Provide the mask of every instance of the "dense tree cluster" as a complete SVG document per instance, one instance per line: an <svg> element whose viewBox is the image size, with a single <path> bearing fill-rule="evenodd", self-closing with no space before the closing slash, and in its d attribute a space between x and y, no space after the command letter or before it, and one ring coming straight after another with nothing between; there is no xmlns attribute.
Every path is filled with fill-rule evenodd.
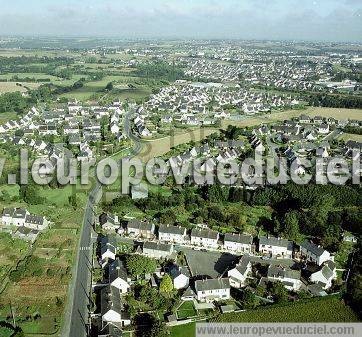
<svg viewBox="0 0 362 337"><path fill-rule="evenodd" d="M309 104L313 106L317 106L337 108L347 108L362 109L362 99L360 96L348 95L328 94L320 93L314 94L309 95L306 97Z"/></svg>
<svg viewBox="0 0 362 337"><path fill-rule="evenodd" d="M133 276L137 276L146 274L154 272L156 268L156 262L155 260L141 255L138 255L134 254L136 255L131 255L127 256L126 261L126 267L129 273Z"/></svg>
<svg viewBox="0 0 362 337"><path fill-rule="evenodd" d="M357 127L350 126L346 126L343 131L346 133L362 135L362 127L357 126Z"/></svg>
<svg viewBox="0 0 362 337"><path fill-rule="evenodd" d="M162 61L158 61L156 62L144 63L137 66L137 70L133 73L140 77L150 78L161 79L169 81L174 81L183 77L185 72L179 66Z"/></svg>
<svg viewBox="0 0 362 337"><path fill-rule="evenodd" d="M359 316L362 319L362 241L360 236L357 242L357 245L355 250L353 256L352 264L350 272L350 277L347 284L346 298L349 303Z"/></svg>

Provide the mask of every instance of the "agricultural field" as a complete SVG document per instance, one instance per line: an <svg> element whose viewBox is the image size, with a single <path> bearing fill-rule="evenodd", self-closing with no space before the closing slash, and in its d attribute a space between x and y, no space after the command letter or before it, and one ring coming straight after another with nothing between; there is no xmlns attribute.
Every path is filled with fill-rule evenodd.
<svg viewBox="0 0 362 337"><path fill-rule="evenodd" d="M0 233L0 271L4 286L0 287L0 320L5 320L10 313L10 303L16 314L18 323L26 335L57 333L61 325L61 319L65 304L77 242L78 233L82 222L83 214L69 205L68 198L74 190L71 186L64 187L61 192L57 189L44 188L42 195L46 198L43 205L27 205L19 200L19 190L13 186L6 192L12 195L13 202L0 202L0 210L4 207L25 207L32 213L46 216L52 223L49 229L40 234L32 247L21 240L12 240L9 234ZM80 208L86 201L86 190L78 189L77 197ZM17 272L9 273L11 268Z"/></svg>
<svg viewBox="0 0 362 337"><path fill-rule="evenodd" d="M362 111L357 109L316 108L311 107L304 110L292 110L280 112L276 112L261 116L246 116L244 119L236 121L230 120L223 120L222 123L221 128L225 129L229 125L234 125L240 127L245 127L263 124L265 123L279 121L305 114L312 116L332 117L342 119L355 119L362 120ZM198 142L213 133L220 130L216 128L191 128L186 131L179 131L180 133L170 136L159 138L154 140L144 141L144 147L139 156L144 162L156 156L160 156L165 153L169 152L171 148L180 144L192 141ZM361 141L361 136L352 135L356 137L351 137L347 138Z"/></svg>
<svg viewBox="0 0 362 337"><path fill-rule="evenodd" d="M28 91L29 90L26 88L32 89L37 89L35 88L39 87L40 83L24 82L23 83L19 82L1 82L0 80L0 93L14 92L18 91L24 93Z"/></svg>
<svg viewBox="0 0 362 337"><path fill-rule="evenodd" d="M344 304L342 300L336 296L329 296L325 298L314 298L304 302L296 302L291 304L287 304L283 306L272 306L254 310L250 310L238 313L233 313L221 314L213 321L218 323L241 322L327 322L358 322L358 318L352 310ZM181 337L183 336L194 337L195 333L196 323L192 323L171 327L171 337Z"/></svg>
<svg viewBox="0 0 362 337"><path fill-rule="evenodd" d="M215 322L357 322L358 318L351 308L345 305L341 299L337 296L329 296L324 298L316 298L301 302L296 302L282 306L272 306L254 310L250 310L239 313L232 313L222 314L215 319Z"/></svg>
<svg viewBox="0 0 362 337"><path fill-rule="evenodd" d="M362 135L346 133L344 133L340 135L339 134L338 139L343 139L341 140L347 141L351 140L353 141L362 142Z"/></svg>
<svg viewBox="0 0 362 337"><path fill-rule="evenodd" d="M17 116L16 112L3 112L5 113L0 113L0 125L4 124L8 121L10 120L14 120L17 119L18 116Z"/></svg>
<svg viewBox="0 0 362 337"><path fill-rule="evenodd" d="M1 256L0 263L0 294L5 284L6 278L11 269L16 265L16 263L26 255L28 248L28 244L22 240L18 239L13 239L9 233L0 232L0 258Z"/></svg>
<svg viewBox="0 0 362 337"><path fill-rule="evenodd" d="M338 119L351 119L362 120L362 111L358 109L342 109L336 108L314 107L309 107L304 110L290 110L279 112L273 112L269 114L265 114L261 116L250 116L243 119L237 121L227 120L223 120L222 127L225 128L229 125L234 125L240 127L245 127L262 124L275 122L276 121L282 121L290 118L297 117L303 114L313 117L316 116L328 117L332 117Z"/></svg>
<svg viewBox="0 0 362 337"><path fill-rule="evenodd" d="M169 136L161 138L155 140L145 141L144 146L139 156L145 162L151 158L161 156L166 153L170 151L172 147L185 143L192 141L196 142L201 140L205 138L211 134L218 131L218 129L212 128L197 128L195 129L190 129L187 131L173 136Z"/></svg>

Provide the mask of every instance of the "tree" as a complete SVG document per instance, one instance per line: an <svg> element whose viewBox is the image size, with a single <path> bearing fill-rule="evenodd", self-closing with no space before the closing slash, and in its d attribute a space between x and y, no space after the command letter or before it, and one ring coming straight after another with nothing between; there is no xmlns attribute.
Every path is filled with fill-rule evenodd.
<svg viewBox="0 0 362 337"><path fill-rule="evenodd" d="M273 282L271 286L271 292L276 303L283 303L287 301L288 299L288 292L282 283L278 281L279 282Z"/></svg>
<svg viewBox="0 0 362 337"><path fill-rule="evenodd" d="M144 313L136 316L134 322L135 320L135 337L164 337L169 336L169 332L168 327L154 316L148 313Z"/></svg>
<svg viewBox="0 0 362 337"><path fill-rule="evenodd" d="M256 307L259 303L259 301L255 295L251 290L247 289L245 290L244 290L241 301L242 303L243 309L252 309Z"/></svg>
<svg viewBox="0 0 362 337"><path fill-rule="evenodd" d="M174 212L170 209L169 209L162 213L161 212L160 219L160 223L165 224L169 224L173 225L176 221L176 216Z"/></svg>
<svg viewBox="0 0 362 337"><path fill-rule="evenodd" d="M114 89L114 87L113 82L109 82L106 86L105 89L106 91L110 91Z"/></svg>
<svg viewBox="0 0 362 337"><path fill-rule="evenodd" d="M243 218L238 209L232 208L234 209L230 209L230 210L227 214L227 221L229 225L230 226L243 230L244 226Z"/></svg>
<svg viewBox="0 0 362 337"><path fill-rule="evenodd" d="M39 189L42 187L38 187L34 184L31 184L27 185L21 185L19 193L21 198L26 202L30 204L41 204L44 202L44 198L40 196Z"/></svg>
<svg viewBox="0 0 362 337"><path fill-rule="evenodd" d="M297 241L299 241L298 240L300 236L299 226L298 217L297 213L295 211L291 211L291 212L286 213L284 217L284 228L283 232L284 236L290 240Z"/></svg>
<svg viewBox="0 0 362 337"><path fill-rule="evenodd" d="M75 209L77 208L79 204L79 200L76 194L73 194L69 196L68 199L69 204Z"/></svg>
<svg viewBox="0 0 362 337"><path fill-rule="evenodd" d="M310 214L310 219L315 225L315 234L317 235L321 235L323 234L325 230L329 212L332 210L335 203L335 198L332 196L327 194L323 198L319 198L315 200L314 199L314 204L311 206L309 214Z"/></svg>
<svg viewBox="0 0 362 337"><path fill-rule="evenodd" d="M155 320L152 325L148 336L146 337L167 337L169 336L169 332L168 328L165 323L155 319Z"/></svg>
<svg viewBox="0 0 362 337"><path fill-rule="evenodd" d="M155 271L157 265L155 260L141 255L128 255L126 259L126 266L131 275L134 276L145 275L143 274L151 273Z"/></svg>
<svg viewBox="0 0 362 337"><path fill-rule="evenodd" d="M160 285L160 292L163 293L168 293L172 292L173 288L173 282L171 277L169 276L171 275L166 274L162 279Z"/></svg>

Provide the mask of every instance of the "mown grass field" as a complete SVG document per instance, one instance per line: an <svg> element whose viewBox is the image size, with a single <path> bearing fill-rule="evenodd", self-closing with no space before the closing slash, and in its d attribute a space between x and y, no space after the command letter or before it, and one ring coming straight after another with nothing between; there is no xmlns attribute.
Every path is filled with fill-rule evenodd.
<svg viewBox="0 0 362 337"><path fill-rule="evenodd" d="M195 330L196 324L194 323L190 323L188 324L181 325L179 326L175 326L170 328L171 332L170 336L173 337L194 337L196 332Z"/></svg>

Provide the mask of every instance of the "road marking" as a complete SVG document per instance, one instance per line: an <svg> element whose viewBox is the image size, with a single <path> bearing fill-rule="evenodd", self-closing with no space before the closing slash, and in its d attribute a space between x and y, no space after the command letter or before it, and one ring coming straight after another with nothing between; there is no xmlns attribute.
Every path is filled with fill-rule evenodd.
<svg viewBox="0 0 362 337"><path fill-rule="evenodd" d="M85 247L80 247L80 251L86 251L91 249L91 247L87 246L83 246Z"/></svg>

